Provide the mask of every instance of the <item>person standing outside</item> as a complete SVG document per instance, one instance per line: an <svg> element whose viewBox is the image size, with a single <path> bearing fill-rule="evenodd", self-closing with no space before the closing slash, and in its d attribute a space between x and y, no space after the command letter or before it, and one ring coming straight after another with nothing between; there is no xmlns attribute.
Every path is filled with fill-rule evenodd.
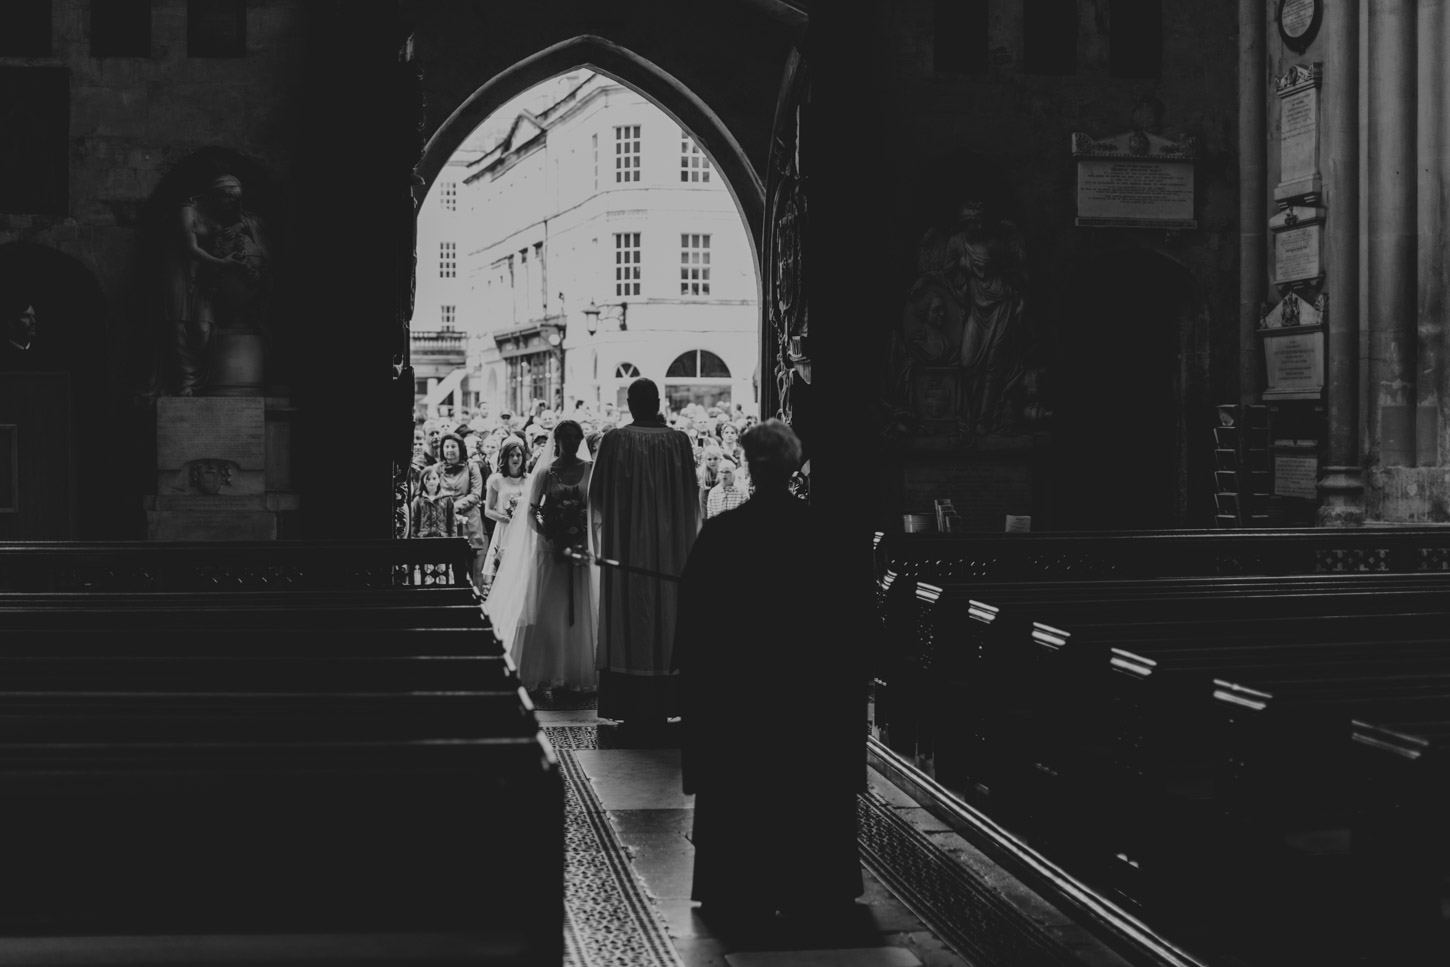
<svg viewBox="0 0 1450 967"><path fill-rule="evenodd" d="M683 570L700 527L701 504L690 439L668 426L661 415L658 385L646 377L630 384L626 395L633 422L610 431L600 440L589 490L593 552L599 557L620 562L629 569L605 566L601 570L596 664L599 671L599 717L622 721L631 731L643 735L658 732L677 711L678 671L675 655L675 630L678 596L677 577Z"/></svg>

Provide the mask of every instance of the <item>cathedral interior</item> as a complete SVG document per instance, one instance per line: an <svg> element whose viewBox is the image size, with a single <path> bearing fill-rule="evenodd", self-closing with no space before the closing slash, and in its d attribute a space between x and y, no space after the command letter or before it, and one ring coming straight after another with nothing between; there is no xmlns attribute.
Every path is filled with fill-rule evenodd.
<svg viewBox="0 0 1450 967"><path fill-rule="evenodd" d="M0 313L0 807L16 834L0 877L0 962L19 965L188 964L1182 965L1423 965L1450 963L1450 642L1439 619L1450 599L1450 260L1450 10L1435 0L810 0L377 0L6 0L0 7ZM709 155L748 228L760 288L759 414L789 423L806 450L795 493L834 526L797 577L736 602L742 638L818 586L875 608L857 634L870 662L859 726L868 781L855 804L865 891L848 918L720 925L690 901L692 798L680 792L678 726L645 742L627 740L586 700L529 698L480 610L462 540L398 541L414 427L413 321L418 208L455 150L499 107L539 82L583 67L609 76L651 99ZM813 821L782 800L781 824Z"/></svg>

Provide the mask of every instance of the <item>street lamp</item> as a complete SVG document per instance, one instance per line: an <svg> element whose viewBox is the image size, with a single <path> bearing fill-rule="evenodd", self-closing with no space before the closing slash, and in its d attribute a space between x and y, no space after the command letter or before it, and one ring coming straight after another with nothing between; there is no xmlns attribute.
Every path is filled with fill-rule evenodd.
<svg viewBox="0 0 1450 967"><path fill-rule="evenodd" d="M607 318L617 318L619 322L618 331L627 331L627 302L608 304L601 307L592 300L589 306L583 310L586 320L586 329L591 336L596 333L599 320L602 314ZM617 314L612 311L618 309Z"/></svg>
<svg viewBox="0 0 1450 967"><path fill-rule="evenodd" d="M568 349L564 344L567 328L567 320L561 316L557 323L553 323L553 331L548 334L547 341L556 354L558 377L558 408L562 410L565 400L565 355Z"/></svg>

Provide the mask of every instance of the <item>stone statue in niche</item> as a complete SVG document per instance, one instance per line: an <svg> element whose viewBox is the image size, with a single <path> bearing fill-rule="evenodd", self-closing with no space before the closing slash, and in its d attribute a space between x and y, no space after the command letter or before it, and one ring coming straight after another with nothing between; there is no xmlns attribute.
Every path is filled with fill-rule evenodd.
<svg viewBox="0 0 1450 967"><path fill-rule="evenodd" d="M190 193L179 199L162 242L166 250L161 262L164 293L162 301L163 335L170 361L168 388L177 395L188 396L217 392L221 383L235 383L238 370L246 374L243 379L260 387L262 340L268 332L272 271L265 221L244 205L241 178L222 163L213 163L200 173ZM259 358L237 360L238 352Z"/></svg>
<svg viewBox="0 0 1450 967"><path fill-rule="evenodd" d="M979 437L1023 433L1043 417L1037 401L1039 374L1029 363L1035 342L1025 320L1027 279L1025 243L1013 222L990 214L981 199L962 200L948 224L928 229L918 249L915 280L910 287L900 323L892 335L887 392L887 436L946 436L966 444Z"/></svg>

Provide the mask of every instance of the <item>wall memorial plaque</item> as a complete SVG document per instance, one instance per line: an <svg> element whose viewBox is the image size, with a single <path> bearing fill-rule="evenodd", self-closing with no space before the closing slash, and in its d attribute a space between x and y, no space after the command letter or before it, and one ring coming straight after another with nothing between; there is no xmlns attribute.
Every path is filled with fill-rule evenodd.
<svg viewBox="0 0 1450 967"><path fill-rule="evenodd" d="M1303 196L1316 196L1322 188L1318 166L1319 89L1322 75L1320 64L1295 65L1286 73L1275 78L1275 85L1280 101L1280 134L1279 181L1275 189L1276 202Z"/></svg>
<svg viewBox="0 0 1450 967"><path fill-rule="evenodd" d="M1275 495L1288 497L1312 499L1317 497L1316 483L1317 479L1318 461L1315 456L1294 454L1276 453L1273 459L1273 491Z"/></svg>
<svg viewBox="0 0 1450 967"><path fill-rule="evenodd" d="M263 470L265 466L265 428L264 399L260 397L164 397L157 400L157 464L159 469L178 469L192 460L213 458L231 460L244 470Z"/></svg>
<svg viewBox="0 0 1450 967"><path fill-rule="evenodd" d="M1301 53L1308 48L1318 31L1322 17L1322 0L1279 0L1277 15L1279 33L1286 46L1295 51Z"/></svg>
<svg viewBox="0 0 1450 967"><path fill-rule="evenodd" d="M1264 399L1319 399L1324 385L1324 333L1322 327L1301 327L1260 332L1263 340L1267 378L1267 387L1263 393Z"/></svg>
<svg viewBox="0 0 1450 967"><path fill-rule="evenodd" d="M1275 267L1274 275L1277 286L1317 279L1322 275L1321 253L1322 249L1323 209L1300 207L1291 207L1270 219L1270 227L1274 235Z"/></svg>
<svg viewBox="0 0 1450 967"><path fill-rule="evenodd" d="M1082 132L1073 132L1072 150L1078 166L1076 225L1092 227L1196 228L1194 191L1196 142L1193 138L1171 141L1143 131L1136 131L1099 141Z"/></svg>

